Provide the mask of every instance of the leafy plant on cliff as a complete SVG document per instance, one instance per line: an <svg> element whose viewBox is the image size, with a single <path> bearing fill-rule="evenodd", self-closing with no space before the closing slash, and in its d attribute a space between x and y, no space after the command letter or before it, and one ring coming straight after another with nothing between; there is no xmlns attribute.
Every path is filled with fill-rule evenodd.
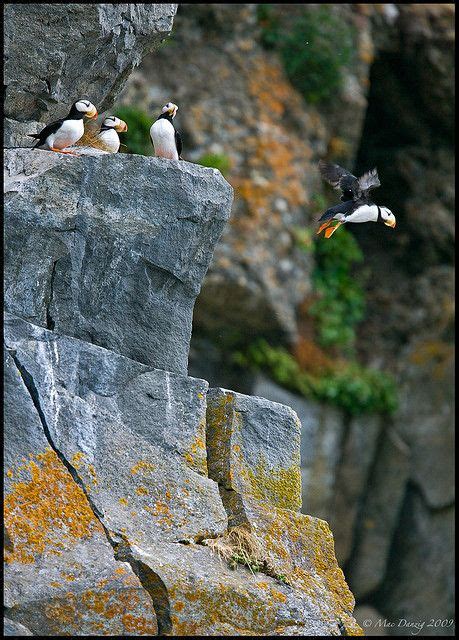
<svg viewBox="0 0 459 640"><path fill-rule="evenodd" d="M353 51L354 29L335 13L330 6L325 5L307 9L290 22L288 30L276 14L277 10L270 5L263 4L258 6L258 20L262 28L261 41L265 47L279 52L286 72L290 80L310 103L320 103L331 99L342 86L342 68L350 63Z"/></svg>
<svg viewBox="0 0 459 640"><path fill-rule="evenodd" d="M120 152L138 154L148 156L153 154L153 148L150 139L150 128L153 122L153 118L141 110L128 106L121 106L116 109L116 115L127 123L128 127L128 131L122 140L122 144L120 148Z"/></svg>
<svg viewBox="0 0 459 640"><path fill-rule="evenodd" d="M259 339L248 347L245 351L234 354L235 362L241 366L251 367L262 371L285 388L311 399L336 405L351 415L376 412L391 414L397 409L396 386L391 376L377 370L364 368L354 362L339 361L331 368L320 375L314 375L303 370L295 359L285 348L271 346L265 339Z"/></svg>
<svg viewBox="0 0 459 640"><path fill-rule="evenodd" d="M353 273L353 267L363 261L363 255L352 234L341 228L333 237L333 242L319 236L314 245L314 249L316 265L312 275L314 289L318 297L309 310L310 315L315 319L319 343L325 347L336 345L341 347L353 345L355 340L355 327L363 318L365 305L363 288Z"/></svg>

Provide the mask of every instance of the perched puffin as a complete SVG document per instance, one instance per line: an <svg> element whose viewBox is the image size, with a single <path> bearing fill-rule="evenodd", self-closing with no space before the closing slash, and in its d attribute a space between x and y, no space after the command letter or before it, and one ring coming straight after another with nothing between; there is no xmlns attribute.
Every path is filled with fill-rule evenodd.
<svg viewBox="0 0 459 640"><path fill-rule="evenodd" d="M356 223L383 221L386 225L394 228L396 224L395 215L386 207L381 207L373 203L369 196L369 191L374 188L379 187L380 183L376 169L370 170L358 178L338 165L319 160L319 169L323 178L331 184L334 188L342 191L341 203L330 208L320 217L319 222L323 222L316 234L320 233L325 229L325 237L330 238L337 228L343 224L351 222ZM333 220L338 220L336 226L330 227Z"/></svg>
<svg viewBox="0 0 459 640"><path fill-rule="evenodd" d="M38 139L33 148L37 148L42 147L49 150L61 153L76 155L71 151L64 151L65 148L74 144L83 136L84 130L84 126L83 119L85 116L91 119L97 118L98 114L94 105L86 99L80 99L73 104L69 113L65 118L56 121L48 125L38 134L28 134L29 136Z"/></svg>
<svg viewBox="0 0 459 640"><path fill-rule="evenodd" d="M158 118L153 124L150 129L150 137L155 150L155 156L176 160L181 159L182 143L181 136L175 128L173 124L173 120L179 107L169 101L162 109L162 111Z"/></svg>
<svg viewBox="0 0 459 640"><path fill-rule="evenodd" d="M102 123L99 133L95 137L95 142L104 149L112 153L117 153L120 146L120 140L117 132L126 132L128 128L127 124L116 116L112 115L105 118Z"/></svg>

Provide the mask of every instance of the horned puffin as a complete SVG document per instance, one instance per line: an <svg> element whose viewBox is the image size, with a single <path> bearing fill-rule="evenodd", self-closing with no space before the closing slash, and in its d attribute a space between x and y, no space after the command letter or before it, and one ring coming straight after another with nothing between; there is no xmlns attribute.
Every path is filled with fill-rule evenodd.
<svg viewBox="0 0 459 640"><path fill-rule="evenodd" d="M68 115L64 118L58 120L49 124L39 134L27 134L31 137L38 139L33 149L42 147L49 150L61 153L76 155L71 151L65 151L64 149L74 144L83 136L84 130L84 125L83 120L85 116L91 119L97 118L98 114L96 107L87 99L78 99L72 106Z"/></svg>
<svg viewBox="0 0 459 640"><path fill-rule="evenodd" d="M369 191L381 185L379 180L376 168L364 173L361 177L357 178L345 169L335 164L331 164L320 160L319 169L323 179L330 183L334 188L342 192L341 203L330 208L318 219L322 223L317 232L318 235L325 229L325 237L330 238L337 228L346 223L357 223L382 221L386 225L394 228L396 224L395 216L387 207L379 206L372 202L369 196ZM330 226L333 220L338 220L336 226Z"/></svg>
<svg viewBox="0 0 459 640"><path fill-rule="evenodd" d="M95 142L106 150L112 153L117 153L120 146L120 140L117 132L126 132L128 128L127 124L122 120L114 115L110 115L103 120L99 133L95 136Z"/></svg>
<svg viewBox="0 0 459 640"><path fill-rule="evenodd" d="M162 109L161 113L150 129L150 137L157 157L161 157L176 160L181 159L182 143L181 136L174 126L173 121L179 107L173 103L169 102Z"/></svg>

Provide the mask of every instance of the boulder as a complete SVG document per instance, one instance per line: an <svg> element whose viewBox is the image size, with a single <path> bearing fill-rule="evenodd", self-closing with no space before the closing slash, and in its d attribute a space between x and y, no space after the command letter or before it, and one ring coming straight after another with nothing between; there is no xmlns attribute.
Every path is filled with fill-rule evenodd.
<svg viewBox="0 0 459 640"><path fill-rule="evenodd" d="M212 257L213 249L230 214L232 190L217 170L186 163L124 154L74 158L39 150L11 149L6 151L5 210L6 227L5 258L5 301L7 310L38 325L97 344L145 364L168 371L186 374L194 302Z"/></svg>
<svg viewBox="0 0 459 640"><path fill-rule="evenodd" d="M157 47L170 34L177 4L29 4L25 3L5 6L5 67L4 74L5 92L5 116L21 122L35 120L47 122L66 115L72 103L80 97L87 96L101 112L110 107L132 71L145 55Z"/></svg>
<svg viewBox="0 0 459 640"><path fill-rule="evenodd" d="M286 509L299 510L301 506L300 445L300 423L296 414L290 407L269 401L263 398L250 396L219 388L209 390L207 401L207 442L209 475L225 489L249 496L266 504Z"/></svg>

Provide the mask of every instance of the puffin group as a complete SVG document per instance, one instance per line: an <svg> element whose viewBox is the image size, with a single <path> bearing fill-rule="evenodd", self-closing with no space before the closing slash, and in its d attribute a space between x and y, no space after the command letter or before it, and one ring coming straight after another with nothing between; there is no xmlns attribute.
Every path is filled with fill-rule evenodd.
<svg viewBox="0 0 459 640"><path fill-rule="evenodd" d="M71 155L80 155L73 150L67 149L79 142L85 133L84 118L94 119L99 116L96 108L88 99L79 99L72 106L67 116L49 124L37 134L27 134L37 140L33 147ZM178 105L168 102L162 109L161 113L151 127L150 136L156 156L176 160L181 160L182 142L180 134L175 128L173 122L178 109ZM117 153L120 146L120 140L118 134L129 130L125 122L113 114L105 117L98 131L90 137L90 146L95 146L111 153Z"/></svg>
<svg viewBox="0 0 459 640"><path fill-rule="evenodd" d="M341 192L341 203L327 209L319 219L320 224L317 235L324 231L325 238L329 239L339 227L347 223L382 222L393 229L396 225L395 215L386 207L377 205L371 200L369 192L380 185L377 169L370 170L358 178L342 167L320 160L319 168L322 178L335 188ZM67 116L49 124L39 134L28 134L37 140L32 148L41 148L60 153L78 155L75 151L67 149L78 142L85 133L84 118L94 119L99 116L96 108L88 99L79 99L72 106ZM168 102L150 128L150 137L156 156L176 161L181 160L182 144L181 136L175 128L173 121L179 108L175 103ZM111 153L117 153L120 146L119 134L128 130L127 124L115 115L109 115L104 118L99 130L92 138L92 146L97 146Z"/></svg>

